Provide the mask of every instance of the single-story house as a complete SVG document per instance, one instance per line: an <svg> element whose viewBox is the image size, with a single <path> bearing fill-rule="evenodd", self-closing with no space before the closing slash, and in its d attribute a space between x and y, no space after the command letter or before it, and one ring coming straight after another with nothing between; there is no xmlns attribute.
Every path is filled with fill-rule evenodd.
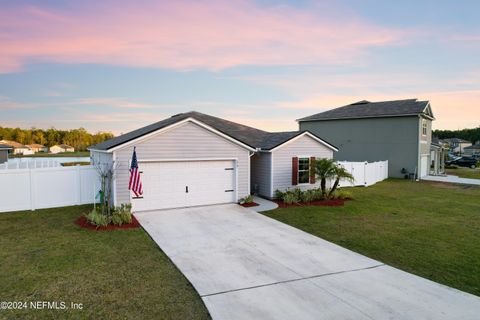
<svg viewBox="0 0 480 320"><path fill-rule="evenodd" d="M0 164L8 161L8 157L9 151L10 153L13 148L11 146L3 144L0 144Z"/></svg>
<svg viewBox="0 0 480 320"><path fill-rule="evenodd" d="M446 138L448 139L443 139L445 142L449 144L450 150L451 152L463 154L465 149L466 148L472 146L472 143L469 141L463 139L457 138Z"/></svg>
<svg viewBox="0 0 480 320"><path fill-rule="evenodd" d="M373 102L364 100L302 118L297 120L301 131L306 130L324 138L339 147L340 151L335 154L335 159L342 161L389 161L389 177L401 178L414 176L420 178L428 175L431 167L431 155L432 121L435 119L429 102L415 99Z"/></svg>
<svg viewBox="0 0 480 320"><path fill-rule="evenodd" d="M480 155L480 143L478 143L471 146L467 147L464 148L464 154L468 156Z"/></svg>
<svg viewBox="0 0 480 320"><path fill-rule="evenodd" d="M35 153L40 152L48 152L48 148L46 146L39 144L30 144L26 145L26 146Z"/></svg>
<svg viewBox="0 0 480 320"><path fill-rule="evenodd" d="M22 144L15 141L5 140L0 140L0 144L8 145L8 146L12 147L13 151L13 154L18 155L16 154L24 155L28 155L33 154L33 151L28 147Z"/></svg>
<svg viewBox="0 0 480 320"><path fill-rule="evenodd" d="M278 132L268 132L198 112L193 111L175 115L169 118L90 147L92 163L99 166L107 164L115 169L112 192L114 205L132 203L133 211L139 211L236 202L253 192L266 197L272 198L276 189L284 190L294 187L305 189L319 187L319 182L309 174L312 160L318 158L333 158L333 153L337 151L336 147L308 131ZM128 190L129 176L129 168L135 146L143 189L143 197L132 197L132 193Z"/></svg>
<svg viewBox="0 0 480 320"><path fill-rule="evenodd" d="M70 152L74 152L75 150L74 148L68 145L64 144L59 144L61 145L55 145L51 147L50 148L50 153L56 154L59 153Z"/></svg>

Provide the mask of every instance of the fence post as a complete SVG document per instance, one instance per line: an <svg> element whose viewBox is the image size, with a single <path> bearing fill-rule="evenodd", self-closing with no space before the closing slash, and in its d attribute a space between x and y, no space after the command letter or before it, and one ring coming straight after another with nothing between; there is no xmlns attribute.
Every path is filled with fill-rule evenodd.
<svg viewBox="0 0 480 320"><path fill-rule="evenodd" d="M366 160L364 163L364 185L367 186L367 169L368 163Z"/></svg>
<svg viewBox="0 0 480 320"><path fill-rule="evenodd" d="M76 179L75 177L77 188L77 195L76 197L77 201L77 205L80 205L81 203L81 189L82 191L81 184L81 177L80 166L78 163L75 167L76 171Z"/></svg>
<svg viewBox="0 0 480 320"><path fill-rule="evenodd" d="M35 183L34 173L32 169L30 168L28 168L29 172L29 179L30 197L30 203L31 211L35 211L35 187L34 183Z"/></svg>

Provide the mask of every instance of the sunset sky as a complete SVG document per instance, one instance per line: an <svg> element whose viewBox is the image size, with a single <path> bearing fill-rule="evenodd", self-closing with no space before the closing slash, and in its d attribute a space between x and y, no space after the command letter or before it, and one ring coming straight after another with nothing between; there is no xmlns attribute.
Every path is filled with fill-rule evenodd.
<svg viewBox="0 0 480 320"><path fill-rule="evenodd" d="M83 127L90 131L106 130L119 134L182 112L195 110L272 131L297 129L295 119L360 100L374 101L413 98L430 101L436 118L434 129L454 129L480 126L480 1L421 0L279 1L269 0L247 1L164 1L82 0L0 1L0 126L75 128Z"/></svg>

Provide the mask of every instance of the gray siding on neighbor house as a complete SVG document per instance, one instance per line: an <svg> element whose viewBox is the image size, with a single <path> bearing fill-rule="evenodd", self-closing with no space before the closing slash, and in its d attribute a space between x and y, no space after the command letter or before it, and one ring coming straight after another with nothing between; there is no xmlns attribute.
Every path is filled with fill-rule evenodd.
<svg viewBox="0 0 480 320"><path fill-rule="evenodd" d="M271 197L272 192L271 187L271 153L260 152L251 157L251 192L255 193L255 192L262 196Z"/></svg>
<svg viewBox="0 0 480 320"><path fill-rule="evenodd" d="M0 164L3 163L7 162L8 160L8 150L0 150Z"/></svg>
<svg viewBox="0 0 480 320"><path fill-rule="evenodd" d="M402 167L413 173L419 165L419 135L421 135L421 122L418 116L406 117L377 118L300 122L300 130L308 130L332 143L339 148L339 152L335 153L334 158L341 161L376 161L389 160L389 176L400 178L404 176L401 173ZM431 131L431 121L428 119L429 125ZM427 141L428 149L429 151L429 144ZM426 151L426 155L430 152Z"/></svg>
<svg viewBox="0 0 480 320"><path fill-rule="evenodd" d="M293 188L298 187L303 190L314 188L319 186L318 182L315 184L306 184L294 186L292 184L292 158L300 156L322 158L333 158L334 151L308 136L303 136L293 141L288 142L280 148L272 152L273 166L273 185L271 197L274 195L274 191L278 189L283 191L289 188Z"/></svg>
<svg viewBox="0 0 480 320"><path fill-rule="evenodd" d="M249 194L249 151L246 149L230 141L191 122L187 122L167 131L155 134L135 144L141 171L141 160L171 159L220 158L237 158L238 191L238 197L243 197ZM130 145L114 151L117 168L116 187L116 204L129 203L130 199L128 188L129 172L129 162L131 158L134 145Z"/></svg>

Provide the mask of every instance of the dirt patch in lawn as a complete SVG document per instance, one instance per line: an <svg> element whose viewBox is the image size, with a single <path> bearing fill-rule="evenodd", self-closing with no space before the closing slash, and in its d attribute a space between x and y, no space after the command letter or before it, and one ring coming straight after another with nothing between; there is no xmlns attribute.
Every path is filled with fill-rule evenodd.
<svg viewBox="0 0 480 320"><path fill-rule="evenodd" d="M76 220L75 219L75 224L83 228L96 231L109 231L127 229L137 228L141 227L137 219L132 215L132 222L128 224L124 224L120 226L114 225L110 225L103 227L98 227L88 222L87 218L83 215Z"/></svg>
<svg viewBox="0 0 480 320"><path fill-rule="evenodd" d="M254 202L250 202L252 203L248 203L240 204L240 205L247 208L249 207L253 207L258 206L260 205Z"/></svg>
<svg viewBox="0 0 480 320"><path fill-rule="evenodd" d="M332 200L321 200L303 203L297 203L287 204L280 200L274 200L274 202L278 204L279 208L297 207L306 206L344 206L346 199L336 199Z"/></svg>

